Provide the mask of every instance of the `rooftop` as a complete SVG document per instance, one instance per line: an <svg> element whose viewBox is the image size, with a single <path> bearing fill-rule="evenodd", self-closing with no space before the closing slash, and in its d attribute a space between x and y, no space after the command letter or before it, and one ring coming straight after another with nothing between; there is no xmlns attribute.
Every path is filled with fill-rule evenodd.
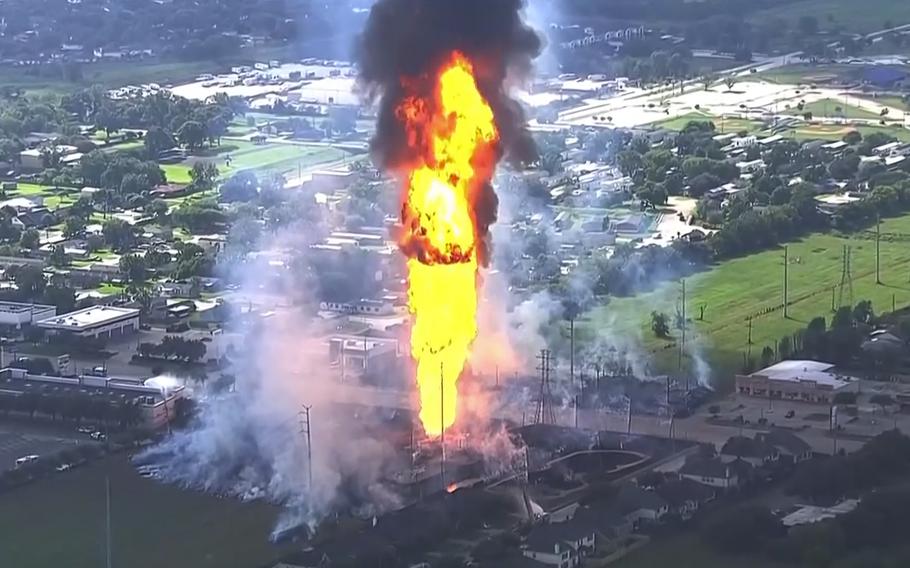
<svg viewBox="0 0 910 568"><path fill-rule="evenodd" d="M50 305L25 303L0 301L0 312L15 314L38 311L42 311L50 309L55 309L55 307Z"/></svg>
<svg viewBox="0 0 910 568"><path fill-rule="evenodd" d="M786 360L754 373L750 376L764 377L776 381L799 382L809 381L836 389L842 388L850 384L851 378L831 372L835 365L830 363L808 360Z"/></svg>
<svg viewBox="0 0 910 568"><path fill-rule="evenodd" d="M66 314L45 319L38 322L39 326L54 329L65 329L79 331L139 316L140 310L136 309L107 306L94 306Z"/></svg>

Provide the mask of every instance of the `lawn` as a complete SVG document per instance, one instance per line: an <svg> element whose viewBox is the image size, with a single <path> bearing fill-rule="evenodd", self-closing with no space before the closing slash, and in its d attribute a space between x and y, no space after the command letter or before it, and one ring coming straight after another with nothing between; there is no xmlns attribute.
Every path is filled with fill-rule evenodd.
<svg viewBox="0 0 910 568"><path fill-rule="evenodd" d="M783 249L772 250L725 262L687 279L687 314L692 320L687 334L691 345L699 344L711 364L715 379L726 380L738 369L747 353L757 358L764 347L773 345L782 337L803 328L813 317L831 315L832 290L841 280L843 245L850 245L852 249L853 303L866 299L871 300L876 312L891 311L893 302L898 307L910 305L910 245L906 242L881 240L881 272L883 285L876 285L874 277L875 255L874 240L861 236L845 237L832 234L815 234L789 245L789 319L785 319L779 310L758 316L759 311L777 306L782 302ZM651 353L656 365L655 372L669 372L677 370L677 350L675 340L657 339L650 329L650 313L654 310L675 314L681 289L677 282L665 282L651 292L628 298L615 298L590 312L584 325L588 332L610 333L616 336L639 338L644 349ZM910 215L882 221L882 233L910 234ZM755 314L752 327L752 346L748 344L749 329L746 319ZM705 306L705 321L696 321L700 306Z"/></svg>
<svg viewBox="0 0 910 568"><path fill-rule="evenodd" d="M666 119L653 123L653 126L678 131L682 130L692 121L712 121L717 120L717 117L703 112L692 112L672 118Z"/></svg>
<svg viewBox="0 0 910 568"><path fill-rule="evenodd" d="M173 568L229 567L245 568L267 565L288 549L269 545L268 535L278 513L274 507L261 503L243 503L179 489L139 477L124 457L118 456L67 473L49 478L0 496L0 532L3 536L3 565L20 568L41 568L58 565L74 568L94 568L104 565L105 543L105 477L110 476L111 493L112 565L134 568L154 568L165 566Z"/></svg>
<svg viewBox="0 0 910 568"><path fill-rule="evenodd" d="M53 210L63 205L68 205L73 203L78 199L79 195L77 191L70 188L57 188L29 183L18 183L16 191L8 192L8 197L42 197L44 205Z"/></svg>
<svg viewBox="0 0 910 568"><path fill-rule="evenodd" d="M611 564L610 568L656 568L661 567L684 568L771 568L788 568L783 565L761 560L744 557L726 557L713 552L707 545L701 542L698 534L688 532L683 534L652 542L633 552L624 558Z"/></svg>
<svg viewBox="0 0 910 568"><path fill-rule="evenodd" d="M668 119L654 123L653 126L679 131L686 127L691 121L709 121L713 122L719 133L733 133L745 131L751 133L757 133L764 129L764 125L761 121L738 118L723 118L703 112L692 112L673 118Z"/></svg>
<svg viewBox="0 0 910 568"><path fill-rule="evenodd" d="M122 293L126 289L122 286L109 283L104 283L96 289L100 294L111 295L117 295Z"/></svg>
<svg viewBox="0 0 910 568"><path fill-rule="evenodd" d="M290 144L270 144L261 146L231 140L225 144L238 149L218 153L214 158L223 178L242 170L270 170L283 173L293 171L300 167L306 168L325 163L341 160L347 153L342 150L326 146ZM199 157L192 157L178 164L166 164L161 166L165 172L169 182L178 183L189 183L191 179L189 173L192 164ZM226 157L231 156L231 166L226 165Z"/></svg>
<svg viewBox="0 0 910 568"><path fill-rule="evenodd" d="M904 111L910 111L910 101L898 96L890 96L886 95L884 96L866 95L861 97L877 103Z"/></svg>
<svg viewBox="0 0 910 568"><path fill-rule="evenodd" d="M860 125L820 124L805 123L793 128L784 130L780 133L797 140L811 140L816 139L833 141L842 139L844 135L853 130L858 131L865 136L872 133L884 133L901 141L910 142L910 130L899 124L893 124L889 126L871 125L864 124ZM675 130L681 130L691 121L713 121L718 133L740 132L745 131L755 135L771 134L763 128L763 124L759 121L737 118L722 118L704 113L690 113L674 118L654 123L651 126ZM876 114L870 113L872 118L880 118ZM855 110L865 112L860 109Z"/></svg>
<svg viewBox="0 0 910 568"><path fill-rule="evenodd" d="M819 82L842 76L846 77L857 72L858 67L845 64L822 64L812 65L799 63L776 68L759 73L756 77L770 82L785 84L803 84Z"/></svg>
<svg viewBox="0 0 910 568"><path fill-rule="evenodd" d="M803 110L793 107L786 114L799 115L810 113L816 117L838 117L850 119L871 119L876 120L882 118L879 114L853 105L845 104L841 101L829 98L825 98L817 101L805 104Z"/></svg>

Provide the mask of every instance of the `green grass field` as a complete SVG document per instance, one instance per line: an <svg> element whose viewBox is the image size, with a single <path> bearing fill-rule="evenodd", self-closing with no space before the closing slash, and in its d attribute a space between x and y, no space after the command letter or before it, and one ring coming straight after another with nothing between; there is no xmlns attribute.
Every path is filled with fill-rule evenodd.
<svg viewBox="0 0 910 568"><path fill-rule="evenodd" d="M871 119L876 120L881 118L879 114L856 106L845 104L841 101L829 98L825 98L811 103L805 104L803 110L793 107L786 114L799 115L810 113L816 117L838 117L850 119Z"/></svg>
<svg viewBox="0 0 910 568"><path fill-rule="evenodd" d="M267 536L279 512L274 507L261 503L243 503L183 490L139 477L122 455L43 480L0 496L0 532L3 544L2 565L19 568L42 568L65 565L69 568L96 568L104 565L105 537L105 477L109 475L111 486L112 562L114 566L137 568L203 568L247 568L267 565L289 549L270 545Z"/></svg>
<svg viewBox="0 0 910 568"><path fill-rule="evenodd" d="M347 153L342 150L325 146L313 146L293 144L271 144L259 146L246 142L230 140L225 142L225 146L231 146L231 151L218 152L213 158L223 179L241 170L269 170L283 173L292 172L299 167L306 168L343 159ZM167 164L160 166L165 172L169 182L178 183L189 183L191 179L189 173L193 162L201 158L192 157L180 164ZM229 168L224 161L229 154L232 160Z"/></svg>
<svg viewBox="0 0 910 568"><path fill-rule="evenodd" d="M799 63L776 68L759 73L754 77L771 82L785 84L805 84L818 82L840 76L848 76L857 72L857 67L844 64L820 64L814 65Z"/></svg>
<svg viewBox="0 0 910 568"><path fill-rule="evenodd" d="M899 109L899 110L910 111L910 101L907 100L898 96L887 96L863 95L861 98L884 105Z"/></svg>
<svg viewBox="0 0 910 568"><path fill-rule="evenodd" d="M803 328L814 316L831 316L832 289L841 281L842 253L844 244L852 247L853 303L866 299L871 300L876 312L891 311L893 299L897 307L910 305L910 243L883 239L881 245L881 272L883 284L877 285L874 278L875 258L874 240L857 236L848 238L831 234L815 234L789 245L789 319L785 319L779 310L753 319L751 348L748 342L747 317L782 303L783 249L772 250L725 262L687 279L687 314L691 320L687 340L699 344L712 365L716 379L725 380L742 365L743 353L750 352L757 359L763 347L773 345L782 337ZM628 298L613 298L608 303L593 310L585 324L589 333L603 329L622 336L640 339L644 348L655 356L656 371L670 372L677 369L676 329L671 340L657 339L650 329L650 314L654 309L671 315L676 312L681 286L676 282L665 282L651 292ZM910 234L910 215L882 221L882 233ZM696 321L702 304L706 307L704 321Z"/></svg>
<svg viewBox="0 0 910 568"><path fill-rule="evenodd" d="M825 124L804 123L795 128L786 129L782 134L797 140L841 140L850 130L856 130L865 136L872 133L884 133L901 141L910 142L910 130L899 124L893 124L886 126L879 125ZM714 123L718 133L745 132L762 136L771 134L760 121L737 118L723 118L701 112L699 113L690 113L674 118L652 123L652 126L674 130L681 130L691 121L710 121ZM876 114L870 113L870 118L880 118ZM857 111L866 112L856 108Z"/></svg>
<svg viewBox="0 0 910 568"><path fill-rule="evenodd" d="M8 192L8 197L42 197L45 206L52 210L64 205L72 204L79 196L79 192L70 188L57 188L29 183L18 183L16 191Z"/></svg>

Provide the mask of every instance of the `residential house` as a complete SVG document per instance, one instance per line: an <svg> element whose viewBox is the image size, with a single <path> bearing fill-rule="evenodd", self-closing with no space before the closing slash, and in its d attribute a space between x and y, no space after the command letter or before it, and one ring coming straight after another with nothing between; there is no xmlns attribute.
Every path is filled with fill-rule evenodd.
<svg viewBox="0 0 910 568"><path fill-rule="evenodd" d="M670 505L670 512L684 519L689 519L698 511L701 506L715 499L717 495L717 488L686 478L668 481L657 486L654 490Z"/></svg>
<svg viewBox="0 0 910 568"><path fill-rule="evenodd" d="M643 524L659 522L669 511L669 503L653 490L646 490L630 483L621 486L616 497L617 510L637 527Z"/></svg>
<svg viewBox="0 0 910 568"><path fill-rule="evenodd" d="M738 460L742 460L750 464L755 467L768 466L776 464L780 457L780 453L777 448L757 438L754 439L743 436L732 436L724 445L721 450L721 460L727 463Z"/></svg>
<svg viewBox="0 0 910 568"><path fill-rule="evenodd" d="M588 522L596 529L599 539L601 536L604 540L617 539L627 536L633 532L634 528L632 521L624 515L620 514L615 507L586 505L588 506L577 507L574 512L574 518Z"/></svg>
<svg viewBox="0 0 910 568"><path fill-rule="evenodd" d="M751 468L750 464L740 461L726 463L717 457L692 456L678 472L680 476L712 487L728 490L738 487L746 481Z"/></svg>
<svg viewBox="0 0 910 568"><path fill-rule="evenodd" d="M574 518L573 519L558 523L545 523L535 526L527 536L522 547L523 554L527 557L542 563L560 568L571 568L581 565L581 559L594 550L596 539L596 528L585 518Z"/></svg>
<svg viewBox="0 0 910 568"><path fill-rule="evenodd" d="M632 214L611 223L611 231L618 233L631 233L635 234L643 232L648 224L647 218L641 214Z"/></svg>
<svg viewBox="0 0 910 568"><path fill-rule="evenodd" d="M760 439L765 443L774 447L779 451L781 461L790 464L796 464L810 459L813 455L812 447L805 441L795 434L787 430L779 429L774 429L767 433L757 433L755 437Z"/></svg>

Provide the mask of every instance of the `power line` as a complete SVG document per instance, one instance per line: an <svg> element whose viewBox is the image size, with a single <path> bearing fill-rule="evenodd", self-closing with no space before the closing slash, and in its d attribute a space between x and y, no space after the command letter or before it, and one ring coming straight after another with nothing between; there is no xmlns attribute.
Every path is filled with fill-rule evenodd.
<svg viewBox="0 0 910 568"><path fill-rule="evenodd" d="M845 298L848 306L853 304L853 280L851 266L851 247L845 244L843 248L842 268L842 272L838 295L838 307L843 307Z"/></svg>

